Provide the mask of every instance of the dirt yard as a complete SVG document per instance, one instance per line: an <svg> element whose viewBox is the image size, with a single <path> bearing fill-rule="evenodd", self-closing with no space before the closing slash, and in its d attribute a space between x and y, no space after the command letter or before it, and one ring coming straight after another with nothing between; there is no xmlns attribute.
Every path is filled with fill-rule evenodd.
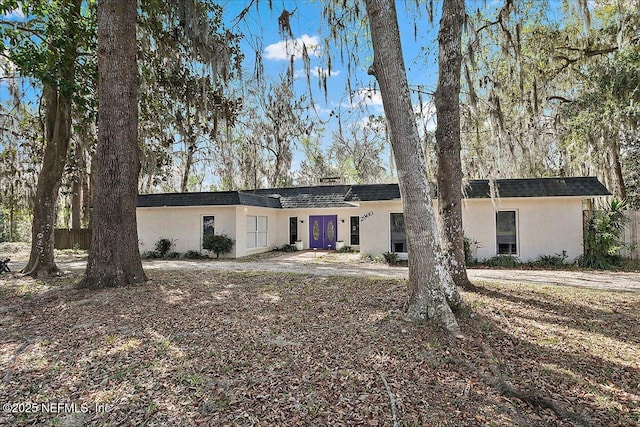
<svg viewBox="0 0 640 427"><path fill-rule="evenodd" d="M150 281L144 285L96 291L74 289L83 269L83 253L58 253L65 276L44 282L13 275L0 275L0 425L185 425L325 425L574 426L579 425L634 426L640 424L640 292L591 289L599 286L560 286L532 280L521 282L509 278L476 280L482 291L462 294L468 306L458 315L466 339L455 340L429 324L415 324L405 320L402 311L406 290L405 269L379 266L379 277L367 270L358 277L332 274L341 261L355 269L357 262L327 258L309 260L308 272L288 271L253 270L253 264L276 265L278 260L199 262L145 261Z"/></svg>

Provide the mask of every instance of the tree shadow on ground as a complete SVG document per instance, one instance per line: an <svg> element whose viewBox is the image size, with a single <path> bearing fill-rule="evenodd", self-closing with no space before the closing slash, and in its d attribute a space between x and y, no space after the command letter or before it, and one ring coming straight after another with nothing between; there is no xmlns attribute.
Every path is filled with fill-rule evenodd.
<svg viewBox="0 0 640 427"><path fill-rule="evenodd" d="M610 314L605 310L584 307L578 304L562 304L545 301L542 296L519 296L516 289L513 294L502 291L482 289L480 298L487 298L516 303L526 311L526 305L536 311L517 314L518 310L505 309L506 313L495 309L501 305L485 301L481 303L476 300L471 316L461 318L462 329L477 343L476 351L464 356L476 360L481 352L480 343L486 343L491 347L502 372L521 390L534 390L550 397L575 414L584 415L596 425L634 425L640 418L640 400L637 380L640 376L639 362L635 337L631 337L637 321L633 313L623 316L619 322L600 322L601 316ZM629 344L631 351L626 354L627 360L616 361L616 348L601 348L596 350L578 338L596 328L598 334L618 339ZM541 322L565 333L564 337L551 333L552 339L541 338L538 329ZM586 318L584 323L570 319L578 314ZM623 328L628 334L621 334ZM573 330L580 330L576 335Z"/></svg>
<svg viewBox="0 0 640 427"><path fill-rule="evenodd" d="M581 330L591 333L599 333L616 340L630 344L640 344L640 316L637 303L633 303L635 294L588 290L580 289L580 293L586 297L579 303L575 303L573 298L567 298L561 293L557 294L554 301L549 300L551 289L543 292L530 289L522 289L514 288L508 292L479 286L477 292L488 297L500 299L515 304L514 311L517 312L519 307L531 308L537 311L535 318L539 321ZM591 303L589 296L599 299L606 294L606 299L611 303L605 308L599 308ZM548 288L564 292L565 288L555 286Z"/></svg>

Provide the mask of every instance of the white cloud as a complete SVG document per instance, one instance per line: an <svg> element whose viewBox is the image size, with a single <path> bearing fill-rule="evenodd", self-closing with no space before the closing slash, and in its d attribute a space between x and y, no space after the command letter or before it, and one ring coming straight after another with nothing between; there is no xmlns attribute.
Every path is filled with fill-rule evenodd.
<svg viewBox="0 0 640 427"><path fill-rule="evenodd" d="M340 74L340 70L332 70L330 75L328 69L320 67L315 67L310 69L310 74L312 77L319 78L326 76L328 78L335 77ZM306 70L300 69L295 71L294 77L297 79L300 78L306 78Z"/></svg>
<svg viewBox="0 0 640 427"><path fill-rule="evenodd" d="M423 102L422 109L420 105L414 105L413 109L416 116L418 120L418 125L421 132L426 126L426 130L430 132L435 131L436 127L436 112L435 103L428 101L430 102Z"/></svg>
<svg viewBox="0 0 640 427"><path fill-rule="evenodd" d="M356 90L352 97L351 104L347 107L358 107L369 106L380 107L383 105L382 101L382 97L380 91L378 90L367 88Z"/></svg>
<svg viewBox="0 0 640 427"><path fill-rule="evenodd" d="M325 115L330 116L334 114L335 113L333 109L329 108L325 108L323 107L318 103L314 103L314 110L320 115Z"/></svg>
<svg viewBox="0 0 640 427"><path fill-rule="evenodd" d="M285 40L267 46L264 51L264 58L270 60L289 60L293 54L294 59L301 59L303 51L305 47L309 56L320 56L320 44L318 36L310 36L305 34L294 40Z"/></svg>

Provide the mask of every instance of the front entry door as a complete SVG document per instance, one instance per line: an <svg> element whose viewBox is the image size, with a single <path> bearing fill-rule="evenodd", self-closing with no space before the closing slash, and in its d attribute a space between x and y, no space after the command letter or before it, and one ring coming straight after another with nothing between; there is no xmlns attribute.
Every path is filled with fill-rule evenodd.
<svg viewBox="0 0 640 427"><path fill-rule="evenodd" d="M310 240L310 247L313 249L324 249L335 248L335 243L337 239L337 215L328 215L324 216L309 216L310 230L309 229Z"/></svg>

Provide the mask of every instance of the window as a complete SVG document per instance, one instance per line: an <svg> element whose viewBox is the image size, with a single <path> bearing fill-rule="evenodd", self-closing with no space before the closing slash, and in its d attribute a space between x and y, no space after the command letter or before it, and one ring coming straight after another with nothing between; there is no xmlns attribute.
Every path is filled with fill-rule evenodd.
<svg viewBox="0 0 640 427"><path fill-rule="evenodd" d="M390 213L390 232L391 236L390 249L391 252L402 253L406 253L407 249L405 229L404 222L404 217L402 213Z"/></svg>
<svg viewBox="0 0 640 427"><path fill-rule="evenodd" d="M359 234L360 217L358 216L351 216L350 219L350 244L353 245L358 245L360 244L359 239Z"/></svg>
<svg viewBox="0 0 640 427"><path fill-rule="evenodd" d="M497 254L502 255L513 255L517 254L517 236L516 215L516 211L496 211L496 232Z"/></svg>
<svg viewBox="0 0 640 427"><path fill-rule="evenodd" d="M297 217L290 217L289 220L289 241L291 245L295 244L295 243L298 239L298 232L297 227L298 221Z"/></svg>
<svg viewBox="0 0 640 427"><path fill-rule="evenodd" d="M202 219L202 233L203 237L207 235L213 235L214 233L215 216L203 216Z"/></svg>
<svg viewBox="0 0 640 427"><path fill-rule="evenodd" d="M267 233L268 229L267 225L268 221L266 216L247 216L247 249L260 248L267 247Z"/></svg>

